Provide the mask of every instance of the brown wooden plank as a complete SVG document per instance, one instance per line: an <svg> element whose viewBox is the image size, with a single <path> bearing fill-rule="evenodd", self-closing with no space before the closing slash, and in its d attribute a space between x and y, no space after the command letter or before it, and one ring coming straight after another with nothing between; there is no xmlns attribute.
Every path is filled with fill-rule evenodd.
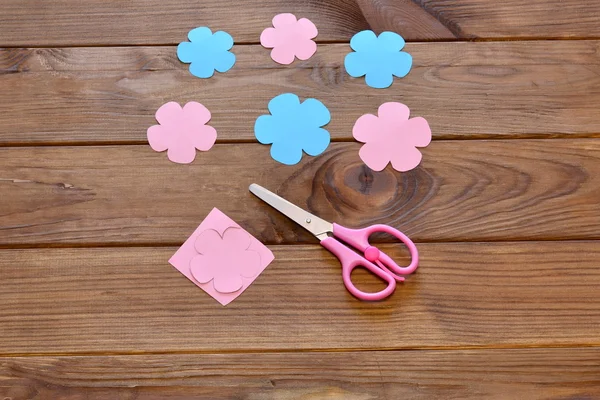
<svg viewBox="0 0 600 400"><path fill-rule="evenodd" d="M246 351L296 349L412 349L434 347L472 346L500 347L515 346L600 345L600 268L600 244L593 242L434 243L420 244L421 266L387 301L372 303L357 301L344 288L338 261L320 246L272 246L276 259L245 293L227 307L223 307L190 282L166 262L176 248L30 249L0 250L2 286L0 293L0 354L94 352ZM380 287L365 273L357 274L354 281L366 291ZM397 245L381 245L384 252L401 261L406 257Z"/></svg>
<svg viewBox="0 0 600 400"><path fill-rule="evenodd" d="M441 18L430 13L421 5L417 1L409 0L355 0L371 29L378 33L385 31L391 31L400 33L408 40L414 39L421 40L454 39L461 36L460 32L453 32L454 28L451 24L444 25Z"/></svg>
<svg viewBox="0 0 600 400"><path fill-rule="evenodd" d="M4 0L0 26L0 46L128 45L135 44L176 44L183 40L189 30L197 26L209 26L214 29L229 31L237 43L257 43L262 30L269 25L272 18L276 13L289 12L312 19L319 28L318 41L348 41L353 34L364 29L397 31L410 40L421 40L463 38L568 38L573 37L600 38L600 26L597 22L600 14L600 3L575 0L538 0L525 2L514 0L495 2L483 0L344 0L322 1L248 0L236 3L214 0L174 1L144 0L114 1L92 0L47 0L41 3L35 0Z"/></svg>
<svg viewBox="0 0 600 400"><path fill-rule="evenodd" d="M366 168L358 157L359 143L333 143L321 157L307 157L297 166L284 166L269 158L269 147L258 144L217 145L211 151L198 154L193 164L181 165L169 162L165 154L156 153L146 146L7 147L0 150L0 245L11 246L45 244L70 245L133 244L181 244L213 207L217 206L265 243L315 243L310 234L251 195L247 188L252 183L261 184L325 219L357 227L378 223L392 224L417 241L451 241L573 239L600 238L600 141L593 139L568 140L436 141L423 150L423 164L409 173L398 173L389 168L379 173Z"/></svg>
<svg viewBox="0 0 600 400"><path fill-rule="evenodd" d="M3 0L3 12L0 18L0 46L122 45L143 44L175 44L185 40L189 30L199 26L209 26L213 31L222 30L229 32L237 43L257 43L263 29L271 25L272 17L279 13L288 12L311 19L319 29L319 41L348 40L354 33L369 28L355 0L338 0L324 2L320 0L291 1L281 0L246 0L239 2L216 0L123 0L117 1L89 0L47 0L42 3L35 0Z"/></svg>
<svg viewBox="0 0 600 400"><path fill-rule="evenodd" d="M408 104L414 114L429 119L435 138L543 137L556 136L600 136L600 119L596 105L600 103L600 41L551 42L449 43L408 44L406 49L414 55L415 67L411 73L386 90L368 88L362 79L349 78L341 64L349 48L345 45L322 45L314 59L288 67L276 65L262 46L243 46L235 49L239 62L230 72L205 80L194 78L176 58L174 47L33 49L6 49L0 51L0 84L4 89L0 94L0 144L31 143L129 143L146 141L146 128L155 123L154 112L166 101L200 101L210 109L221 141L254 140L253 128L255 119L266 112L269 100L278 94L289 92L322 100L332 111L332 122L327 126L334 139L351 139L352 124L364 113L375 113L379 105L387 101L399 101Z"/></svg>
<svg viewBox="0 0 600 400"><path fill-rule="evenodd" d="M0 358L0 395L13 400L27 400L33 397L64 400L97 399L212 399L326 399L337 400L380 399L384 400L401 399L522 399L539 400L590 399L600 397L600 348L555 349L521 349L446 351L303 353L221 354L129 356Z"/></svg>
<svg viewBox="0 0 600 400"><path fill-rule="evenodd" d="M451 29L457 37L502 38L581 38L600 37L600 2L596 1L564 0L538 0L530 1L508 0L499 1L477 0L412 0Z"/></svg>

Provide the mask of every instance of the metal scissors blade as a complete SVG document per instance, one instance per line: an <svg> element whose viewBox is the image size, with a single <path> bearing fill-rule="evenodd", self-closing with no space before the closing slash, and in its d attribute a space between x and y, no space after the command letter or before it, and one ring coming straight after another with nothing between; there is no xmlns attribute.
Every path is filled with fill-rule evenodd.
<svg viewBox="0 0 600 400"><path fill-rule="evenodd" d="M306 211L257 184L251 184L248 190L265 202L310 232L320 240L327 238L328 234L333 232L333 224L318 217Z"/></svg>

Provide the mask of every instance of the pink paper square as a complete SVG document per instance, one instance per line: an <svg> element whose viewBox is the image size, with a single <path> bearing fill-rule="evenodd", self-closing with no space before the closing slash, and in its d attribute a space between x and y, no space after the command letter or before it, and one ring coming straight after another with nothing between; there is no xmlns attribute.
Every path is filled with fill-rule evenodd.
<svg viewBox="0 0 600 400"><path fill-rule="evenodd" d="M170 259L169 263L177 269L191 281L225 306L236 298L251 285L254 281L274 259L272 252L260 242L217 208L214 208L193 233ZM199 272L193 273L192 266L198 259L205 260L208 252L215 246L214 241L224 240L217 245L228 246L243 246L242 251L237 255L228 253L222 264L217 263L221 260L217 256L210 272L215 274L215 278L221 278L225 277L225 281L215 281L212 276L202 272L199 277ZM253 263L250 274L242 272L240 276L229 270L239 267L231 263L246 262ZM233 280L241 280L239 290L223 289L223 282L228 283L226 274L235 275ZM200 254L197 248L207 247L206 253ZM220 285L221 292L215 288L216 284ZM237 249L232 249L231 253L235 253ZM202 238L197 242L198 237Z"/></svg>

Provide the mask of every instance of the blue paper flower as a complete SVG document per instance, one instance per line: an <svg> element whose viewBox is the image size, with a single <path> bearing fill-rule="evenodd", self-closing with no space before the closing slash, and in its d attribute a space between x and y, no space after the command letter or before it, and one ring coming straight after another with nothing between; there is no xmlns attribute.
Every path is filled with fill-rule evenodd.
<svg viewBox="0 0 600 400"><path fill-rule="evenodd" d="M352 37L350 45L354 52L349 53L345 59L345 68L349 75L356 78L366 75L366 82L368 86L375 88L387 88L393 83L393 76L400 77L406 76L412 67L412 58L410 54L399 51L404 47L405 43L404 39L399 35L393 32L382 32L378 38L373 31L366 30L358 33Z"/></svg>
<svg viewBox="0 0 600 400"><path fill-rule="evenodd" d="M227 33L223 31L218 31L213 34L211 30L207 27L200 27L190 31L188 35L190 42L183 42L178 45L177 52L179 60L185 63L191 63L189 70L191 74L200 78L209 78L213 75L215 70L219 72L225 72L232 68L235 63L236 59L235 55L229 51L233 45L233 38Z"/></svg>
<svg viewBox="0 0 600 400"><path fill-rule="evenodd" d="M277 96L270 101L268 107L271 115L262 115L255 122L255 135L258 141L263 144L272 144L270 152L273 159L287 165L297 164L301 160L303 151L312 157L323 153L330 143L330 133L321 127L330 122L330 112L320 101L312 98L307 99L302 103L297 95L290 93L285 93Z"/></svg>

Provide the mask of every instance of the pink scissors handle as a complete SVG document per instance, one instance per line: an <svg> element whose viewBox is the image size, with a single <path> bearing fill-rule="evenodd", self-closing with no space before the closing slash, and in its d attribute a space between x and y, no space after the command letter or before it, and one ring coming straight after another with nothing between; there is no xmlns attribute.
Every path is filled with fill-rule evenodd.
<svg viewBox="0 0 600 400"><path fill-rule="evenodd" d="M332 237L328 237L321 241L321 245L331 252L340 260L342 267L342 275L344 283L348 291L357 298L362 300L373 301L384 299L389 296L394 292L396 285L396 281L392 275L385 270L380 268L367 260L337 240ZM351 279L351 272L358 267L363 267L378 277L387 282L387 287L381 291L372 293L364 292L355 287Z"/></svg>
<svg viewBox="0 0 600 400"><path fill-rule="evenodd" d="M361 229L350 229L333 223L333 235L358 250L363 252L367 260L375 263L392 274L399 282L405 279L399 275L407 275L412 273L417 269L419 261L418 251L414 243L405 234L390 226L381 224L374 225ZM408 266L404 267L399 266L386 254L380 251L369 243L369 236L377 232L382 232L387 233L395 237L404 243L407 247L411 256L411 262Z"/></svg>

